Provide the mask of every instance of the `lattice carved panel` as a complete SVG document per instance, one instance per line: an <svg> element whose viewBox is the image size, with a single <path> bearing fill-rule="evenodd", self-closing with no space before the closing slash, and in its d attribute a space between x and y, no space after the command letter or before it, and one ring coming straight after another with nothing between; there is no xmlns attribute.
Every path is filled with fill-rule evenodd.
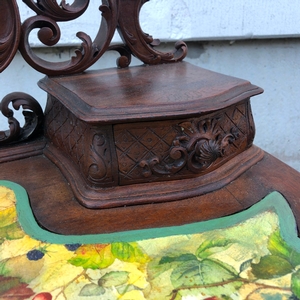
<svg viewBox="0 0 300 300"><path fill-rule="evenodd" d="M126 184L178 179L193 177L210 172L251 146L254 135L254 128L252 116L248 102L244 102L218 112L198 118L158 122L149 122L121 125L114 126L114 132L119 168L119 179L121 185Z"/></svg>
<svg viewBox="0 0 300 300"><path fill-rule="evenodd" d="M93 126L78 119L58 101L54 98L49 97L46 112L46 126L47 130L46 135L51 141L60 151L62 153L68 157L69 161L79 169L90 186L100 187L103 186L117 184L113 173L111 139L111 126L105 126L101 127Z"/></svg>

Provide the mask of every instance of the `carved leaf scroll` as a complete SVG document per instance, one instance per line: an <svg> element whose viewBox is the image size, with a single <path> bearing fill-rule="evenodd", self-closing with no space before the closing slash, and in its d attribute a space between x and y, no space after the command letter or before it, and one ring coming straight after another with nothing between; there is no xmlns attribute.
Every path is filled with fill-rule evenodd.
<svg viewBox="0 0 300 300"><path fill-rule="evenodd" d="M167 63L180 61L187 55L187 47L185 43L180 41L175 44L175 49L171 52L164 53L156 50L154 46L158 46L160 42L142 31L139 22L139 16L141 8L146 1L144 0L102 0L102 5L98 8L102 13L102 18L99 30L94 40L87 34L83 32L79 32L75 35L82 41L80 47L75 51L75 55L69 61L59 62L50 62L43 59L36 55L32 49L29 42L29 37L34 29L38 29L38 38L45 46L54 46L59 42L61 35L60 28L57 22L63 22L73 20L82 15L89 5L89 0L74 0L71 5L64 0L60 4L55 0L22 0L26 5L36 12L37 15L29 18L22 24L22 28L19 49L27 63L40 72L49 75L67 75L82 72L92 65L108 50L115 50L119 52L121 56L117 61L117 65L122 68L129 66L132 54L147 64L152 64ZM110 43L117 28L124 42L124 45L110 47Z"/></svg>
<svg viewBox="0 0 300 300"><path fill-rule="evenodd" d="M179 41L175 44L175 48L173 52L164 53L155 49L154 46L158 46L160 43L160 41L145 33L141 28L139 22L139 16L141 8L148 0L138 0L134 1L130 0L121 0L119 6L120 13L119 17L118 30L125 44L131 49L132 53L142 61L147 64L155 64L175 62L183 60L187 54L187 47L185 43L181 41Z"/></svg>
<svg viewBox="0 0 300 300"><path fill-rule="evenodd" d="M29 36L33 29L39 29L38 34L39 40L44 44L48 46L54 46L59 42L61 34L57 21L66 21L76 18L84 12L89 2L88 0L79 0L68 6L64 0L60 6L56 1L50 0L41 0L36 3L32 0L24 0L25 3L38 13L38 15L27 19L22 25L22 32L19 49L27 63L40 72L49 75L62 75L78 73L83 71L96 62L103 54L109 46L117 25L117 17L118 13L117 4L118 0L103 0L99 9L102 13L102 19L98 33L93 41L89 35L83 32L79 32L75 35L82 41L81 47L75 51L76 56L73 56L69 61L61 62L49 62L37 56L32 49L29 43Z"/></svg>
<svg viewBox="0 0 300 300"><path fill-rule="evenodd" d="M1 21L0 32L0 72L2 72L9 64L13 58L17 50L19 42L20 36L20 32L21 26L19 13L17 5L15 0L0 0L0 17Z"/></svg>
<svg viewBox="0 0 300 300"><path fill-rule="evenodd" d="M5 131L0 131L0 146L6 144L22 141L34 136L41 131L44 117L42 109L38 102L34 98L27 94L19 92L8 94L8 95L4 97L0 103L0 110L5 117L7 117L9 125L9 130ZM23 127L21 127L19 122L14 116L14 112L9 107L10 103L14 109L19 110L21 106L23 109L23 114L25 119L25 123Z"/></svg>
<svg viewBox="0 0 300 300"><path fill-rule="evenodd" d="M161 162L158 157L154 157L148 160L142 160L139 167L143 168L143 176L147 178L153 174L160 175L169 175L176 174L185 167L190 171L196 174L206 171L216 160L224 155L227 147L235 138L234 134L231 133L223 134L223 136L217 127L217 119L207 119L197 123L193 121L191 122L183 122L179 124L183 134L178 135L173 142L173 146L169 149L169 163Z"/></svg>
<svg viewBox="0 0 300 300"><path fill-rule="evenodd" d="M67 21L75 19L82 15L87 8L89 4L89 0L75 0L71 5L66 3L66 0L63 0L59 5L56 1L50 0L39 0L36 2L33 0L23 0L24 3L39 15L43 15L48 17L56 21Z"/></svg>

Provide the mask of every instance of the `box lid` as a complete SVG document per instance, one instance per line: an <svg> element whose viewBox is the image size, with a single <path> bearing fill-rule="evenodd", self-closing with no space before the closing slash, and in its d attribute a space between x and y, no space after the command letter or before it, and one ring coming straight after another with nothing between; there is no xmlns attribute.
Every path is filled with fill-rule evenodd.
<svg viewBox="0 0 300 300"><path fill-rule="evenodd" d="M77 75L54 77L44 77L39 83L40 87L56 98L78 118L86 122L102 124L169 119L175 116L184 118L215 111L236 103L249 97L262 93L262 89L252 84L248 81L214 72L198 67L186 62L181 63L154 65L150 66L146 65L121 69L116 68L85 72Z"/></svg>

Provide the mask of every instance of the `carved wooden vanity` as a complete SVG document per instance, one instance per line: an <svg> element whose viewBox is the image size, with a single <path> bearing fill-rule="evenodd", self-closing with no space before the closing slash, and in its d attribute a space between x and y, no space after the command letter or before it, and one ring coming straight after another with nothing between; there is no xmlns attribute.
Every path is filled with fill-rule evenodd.
<svg viewBox="0 0 300 300"><path fill-rule="evenodd" d="M71 20L85 11L89 1L76 1L70 6L47 0L22 0L38 14L26 20L21 26L15 0L5 0L0 3L1 24L0 47L0 66L2 71L8 66L18 48L27 62L33 67L47 76L39 82L39 86L49 94L44 116L36 100L22 93L13 93L3 99L0 107L2 112L8 119L10 130L0 133L0 178L16 182L24 186L28 193L32 209L39 224L50 231L62 234L84 234L110 232L185 224L229 215L245 209L261 199L271 191L277 190L287 198L299 221L300 174L253 145L255 131L249 98L262 93L262 89L244 80L202 69L182 61L186 55L187 47L183 42L176 43L174 52L165 53L155 50L159 42L143 32L138 24L138 14L145 1L104 1L100 7L103 17L99 31L94 41L84 33L77 33L83 43L72 60L62 63L49 63L35 56L28 42L29 33L36 28L40 28L39 37L45 45L54 45L59 39L59 30L57 22ZM118 68L95 71L84 71L101 57L106 50L119 51ZM23 106L26 123L21 129L9 106L11 102L16 110ZM116 28L123 38L124 45L108 47ZM145 64L135 67L129 67L132 53Z"/></svg>

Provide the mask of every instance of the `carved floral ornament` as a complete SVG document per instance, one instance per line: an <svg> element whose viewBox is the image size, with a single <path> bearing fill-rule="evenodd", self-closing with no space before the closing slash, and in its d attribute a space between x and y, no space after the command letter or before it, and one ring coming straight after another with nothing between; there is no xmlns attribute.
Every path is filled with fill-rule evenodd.
<svg viewBox="0 0 300 300"><path fill-rule="evenodd" d="M82 72L92 65L108 50L118 51L121 55L117 63L119 67L127 67L130 63L132 54L147 64L170 63L180 61L186 56L187 50L186 44L182 42L176 42L174 52L164 53L156 50L155 46L159 45L159 40L155 40L149 35L143 32L139 23L139 14L142 6L148 0L102 0L99 10L102 16L98 32L94 39L84 32L77 32L76 36L81 40L81 46L75 50L75 54L70 60L62 62L50 62L38 57L30 46L29 37L33 30L38 29L38 38L45 46L54 46L60 41L61 33L58 23L74 20L85 12L89 4L89 0L70 0L71 4L64 0L59 3L55 0L21 0L37 14L27 19L21 24L17 0L0 0L0 72L4 71L12 60L18 49L28 64L38 71L47 75L68 75ZM29 95L22 93L14 93L3 98L0 110L8 119L10 130L6 131L0 131L0 145L22 140L30 136L29 132L36 132L35 126L41 123L42 116L38 102ZM13 113L7 106L7 102L12 102L15 109L19 109L20 105L26 108L25 115L25 126L21 128L19 122L13 117ZM117 29L122 38L124 45L109 46L116 30ZM28 108L32 113L28 113Z"/></svg>
<svg viewBox="0 0 300 300"><path fill-rule="evenodd" d="M220 131L217 127L218 119L208 119L197 122L193 121L180 123L182 134L178 136L174 139L173 144L169 151L169 163L161 162L157 156L147 160L140 161L140 165L143 169L143 177L149 177L153 174L160 175L168 175L175 174L184 168L186 168L190 171L197 174L204 172L219 158L224 156L227 146L235 140L235 136L232 132L222 136Z"/></svg>

